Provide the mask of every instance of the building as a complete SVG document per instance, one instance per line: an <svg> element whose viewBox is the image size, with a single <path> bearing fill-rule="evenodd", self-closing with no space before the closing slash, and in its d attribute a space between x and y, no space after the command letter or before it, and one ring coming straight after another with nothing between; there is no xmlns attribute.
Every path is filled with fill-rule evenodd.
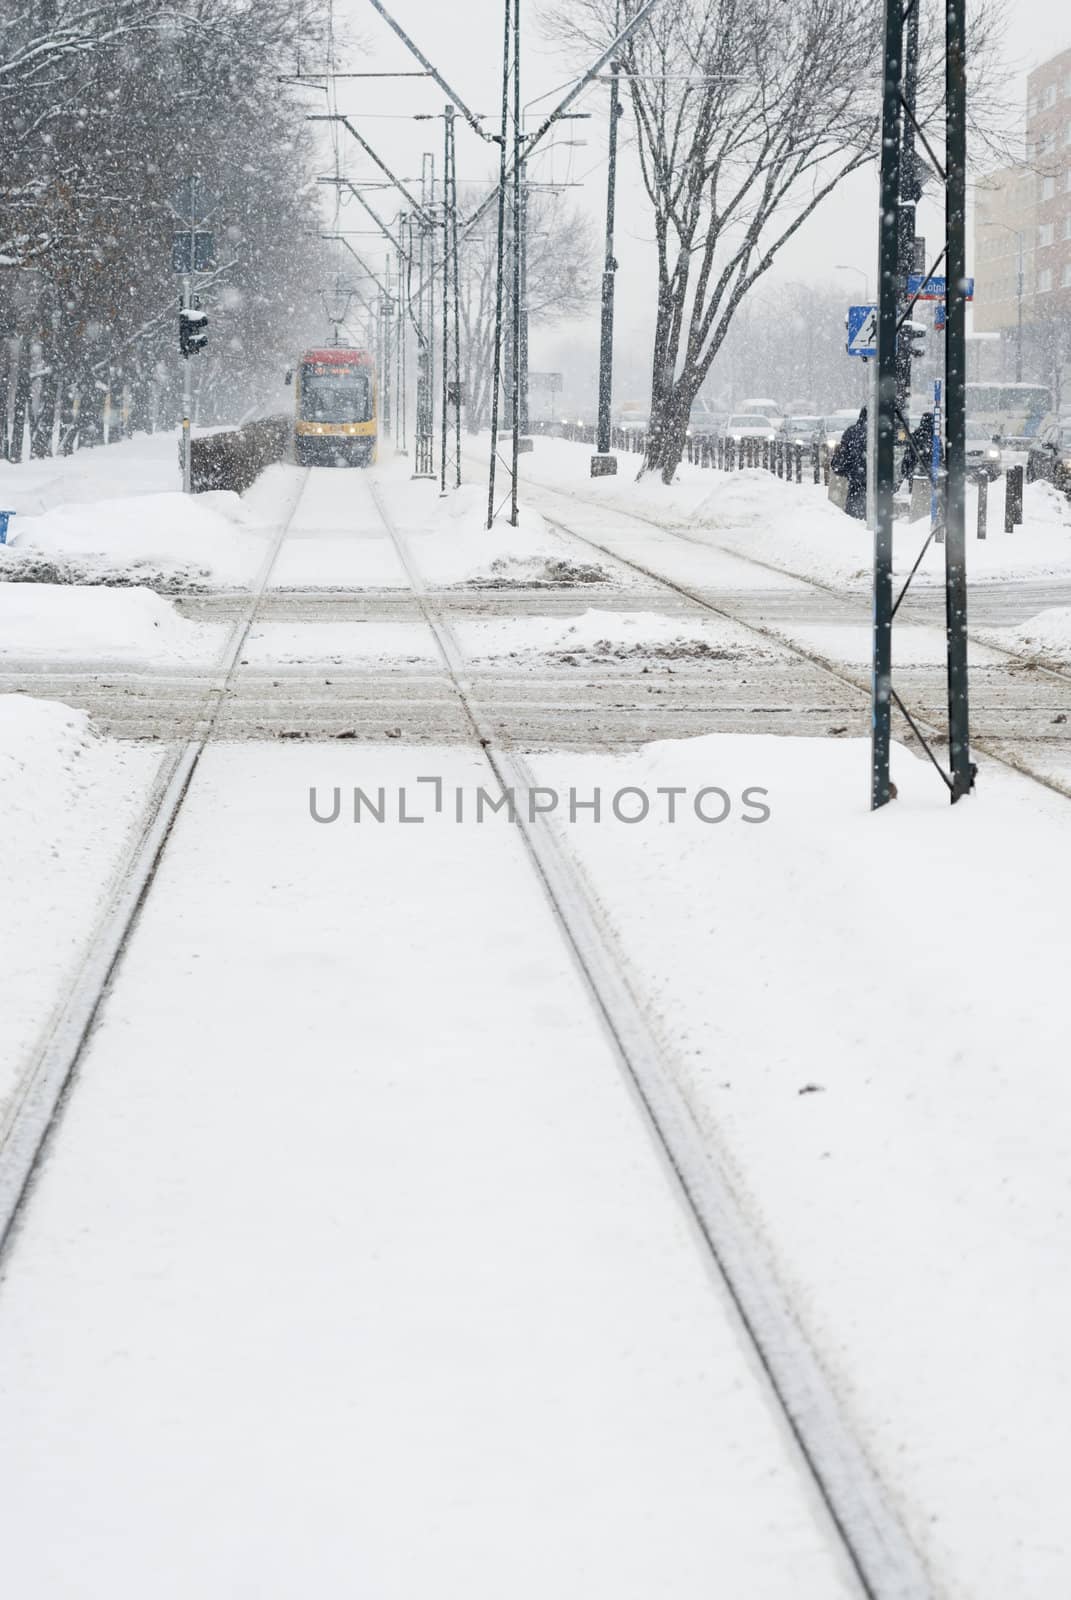
<svg viewBox="0 0 1071 1600"><path fill-rule="evenodd" d="M978 332L1001 335L1001 375L1007 379L1051 384L1057 392L1066 387L1064 369L1071 357L1071 52L1070 48L1037 67L1028 77L1024 163L989 174L977 184L975 216L975 295L972 326Z"/></svg>

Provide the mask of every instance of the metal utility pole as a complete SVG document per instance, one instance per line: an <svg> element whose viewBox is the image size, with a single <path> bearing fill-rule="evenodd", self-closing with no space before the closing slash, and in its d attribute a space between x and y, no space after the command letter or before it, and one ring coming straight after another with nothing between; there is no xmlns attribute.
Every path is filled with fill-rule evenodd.
<svg viewBox="0 0 1071 1600"><path fill-rule="evenodd" d="M421 194L418 222L420 233L416 328L418 343L414 478L434 478L434 357L435 335L435 225L431 220L431 211L434 204L434 156L426 151L422 159Z"/></svg>
<svg viewBox="0 0 1071 1600"><path fill-rule="evenodd" d="M521 293L521 233L523 148L520 55L520 0L513 0L513 116L514 122L512 235L513 257L512 352L512 450L511 525L517 527L519 518L518 496L521 410L520 391Z"/></svg>
<svg viewBox="0 0 1071 1600"><path fill-rule="evenodd" d="M409 254L405 255L400 246L397 260L399 295L399 308L396 344L397 365L396 372L396 417L395 446L396 454L407 455L407 401L406 388L407 366L407 333L408 319L406 312L408 299L407 274L412 252L411 225L404 213L399 219L398 230L400 239L405 237L405 229L409 227Z"/></svg>
<svg viewBox="0 0 1071 1600"><path fill-rule="evenodd" d="M623 112L620 100L620 59L616 55L611 65L611 87L604 268L602 286L596 453L591 460L591 477L616 475L618 458L612 453L612 407L614 310L616 262L614 236L618 121ZM620 7L618 3L615 16L615 33L620 31Z"/></svg>
<svg viewBox="0 0 1071 1600"><path fill-rule="evenodd" d="M495 326L492 378L491 437L487 526L490 531L494 521L502 353L504 265L505 211L510 80L511 0L505 0L501 119L498 138L500 146L500 169L497 196L498 201Z"/></svg>
<svg viewBox="0 0 1071 1600"><path fill-rule="evenodd" d="M920 0L909 0L904 16L902 109L901 128L899 200L898 204L900 301L901 322L908 303L907 283L912 271L925 271L925 262L918 259L919 252L916 243L916 206L922 194L916 148L915 114L917 104ZM903 416L909 413L912 381L912 341L910 330L905 327L900 330L897 349L897 404Z"/></svg>
<svg viewBox="0 0 1071 1600"><path fill-rule="evenodd" d="M456 111L454 106L447 104L444 114L443 235L441 417L441 493L447 493L448 478L452 476L454 488L461 486L461 470L460 416L461 410L460 328L460 301L456 161ZM451 473L450 405L455 409Z"/></svg>
<svg viewBox="0 0 1071 1600"><path fill-rule="evenodd" d="M947 292L945 406L947 444L946 557L946 615L951 798L954 803L973 788L974 769L970 761L967 650L967 603L965 557L965 371L966 262L965 241L966 177L966 55L965 0L946 0L946 192Z"/></svg>
<svg viewBox="0 0 1071 1600"><path fill-rule="evenodd" d="M905 230L903 225L901 156L906 146L914 162L913 128L910 140L900 118L913 122L905 70L903 32L919 1L886 0L882 129L877 356L876 526L875 531L871 804L876 810L896 795L890 776L891 714L894 702L948 789L953 804L972 790L975 773L969 750L965 545L965 315L969 288L965 250L966 147L965 0L944 0L946 149L944 171L926 146L945 186L945 240L940 254L908 294L903 275ZM893 497L897 482L895 424L899 409L898 357L904 345L913 345L911 317L919 298L936 299L940 294L946 302L944 395L946 482L945 524L947 669L950 769L948 773L892 685L892 624L921 560L921 553L894 604L892 599ZM943 283L930 276L944 260L947 276ZM935 416L935 456L941 442L941 421ZM935 533L932 527L923 554Z"/></svg>
<svg viewBox="0 0 1071 1600"><path fill-rule="evenodd" d="M877 390L878 422L875 458L876 496L876 523L874 541L871 781L871 807L877 810L892 798L890 766L892 685L892 619L893 513L898 324L900 297L899 246L900 157L900 92L902 61L902 0L885 0L884 71L880 181Z"/></svg>

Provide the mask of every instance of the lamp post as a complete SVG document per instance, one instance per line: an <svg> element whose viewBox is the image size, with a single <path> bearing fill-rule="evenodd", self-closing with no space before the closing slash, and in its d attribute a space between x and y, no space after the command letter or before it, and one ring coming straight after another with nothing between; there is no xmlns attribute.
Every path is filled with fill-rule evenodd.
<svg viewBox="0 0 1071 1600"><path fill-rule="evenodd" d="M612 398L614 306L616 262L614 247L616 169L618 122L623 110L620 101L620 59L616 55L611 64L611 84L604 269L602 281L600 345L596 451L591 460L591 477L617 474L617 460L611 451L612 438L611 415ZM615 17L615 34L620 32L620 8L618 4Z"/></svg>

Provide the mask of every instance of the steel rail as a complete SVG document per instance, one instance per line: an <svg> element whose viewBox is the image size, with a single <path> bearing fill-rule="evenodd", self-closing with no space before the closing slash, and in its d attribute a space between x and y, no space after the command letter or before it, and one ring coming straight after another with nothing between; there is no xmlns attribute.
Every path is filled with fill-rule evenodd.
<svg viewBox="0 0 1071 1600"><path fill-rule="evenodd" d="M737 1198L726 1167L701 1136L695 1114L667 1066L664 1051L650 1028L642 1003L628 981L626 963L589 884L545 817L530 818L514 807L515 820L548 902L610 1039L620 1067L658 1149L702 1237L798 1451L800 1460L830 1516L830 1535L840 1545L867 1600L934 1600L936 1590L885 1488L854 1433L828 1377ZM499 744L481 718L462 649L424 581L374 482L370 493L398 555L462 709L503 797L535 787L525 760Z"/></svg>

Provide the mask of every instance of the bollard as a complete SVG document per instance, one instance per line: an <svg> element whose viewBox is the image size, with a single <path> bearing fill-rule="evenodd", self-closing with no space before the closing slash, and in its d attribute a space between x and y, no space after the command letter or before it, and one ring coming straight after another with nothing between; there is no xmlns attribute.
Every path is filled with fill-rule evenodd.
<svg viewBox="0 0 1071 1600"><path fill-rule="evenodd" d="M830 454L828 444L823 441L820 448L821 460L821 481L828 488L830 472Z"/></svg>
<svg viewBox="0 0 1071 1600"><path fill-rule="evenodd" d="M9 519L16 514L12 511L0 511L0 545L5 545L7 542Z"/></svg>
<svg viewBox="0 0 1071 1600"><path fill-rule="evenodd" d="M783 480L785 475L785 462L784 441L778 440L775 445L775 459L776 475Z"/></svg>
<svg viewBox="0 0 1071 1600"><path fill-rule="evenodd" d="M811 447L813 478L814 483L817 487L822 481L821 468L821 452L817 439Z"/></svg>
<svg viewBox="0 0 1071 1600"><path fill-rule="evenodd" d="M989 483L988 476L983 473L978 480L977 526L976 535L979 540L984 540L987 536L987 507Z"/></svg>
<svg viewBox="0 0 1071 1600"><path fill-rule="evenodd" d="M727 454L727 467L730 472L736 470L736 441L731 438L727 440L726 448Z"/></svg>
<svg viewBox="0 0 1071 1600"><path fill-rule="evenodd" d="M802 442L797 442L794 447L795 457L795 481L798 485L802 485L803 477L803 446Z"/></svg>
<svg viewBox="0 0 1071 1600"><path fill-rule="evenodd" d="M1021 464L1009 468L1006 473L1005 510L1005 532L1012 533L1017 524L1021 524L1023 519L1023 484L1024 470Z"/></svg>

